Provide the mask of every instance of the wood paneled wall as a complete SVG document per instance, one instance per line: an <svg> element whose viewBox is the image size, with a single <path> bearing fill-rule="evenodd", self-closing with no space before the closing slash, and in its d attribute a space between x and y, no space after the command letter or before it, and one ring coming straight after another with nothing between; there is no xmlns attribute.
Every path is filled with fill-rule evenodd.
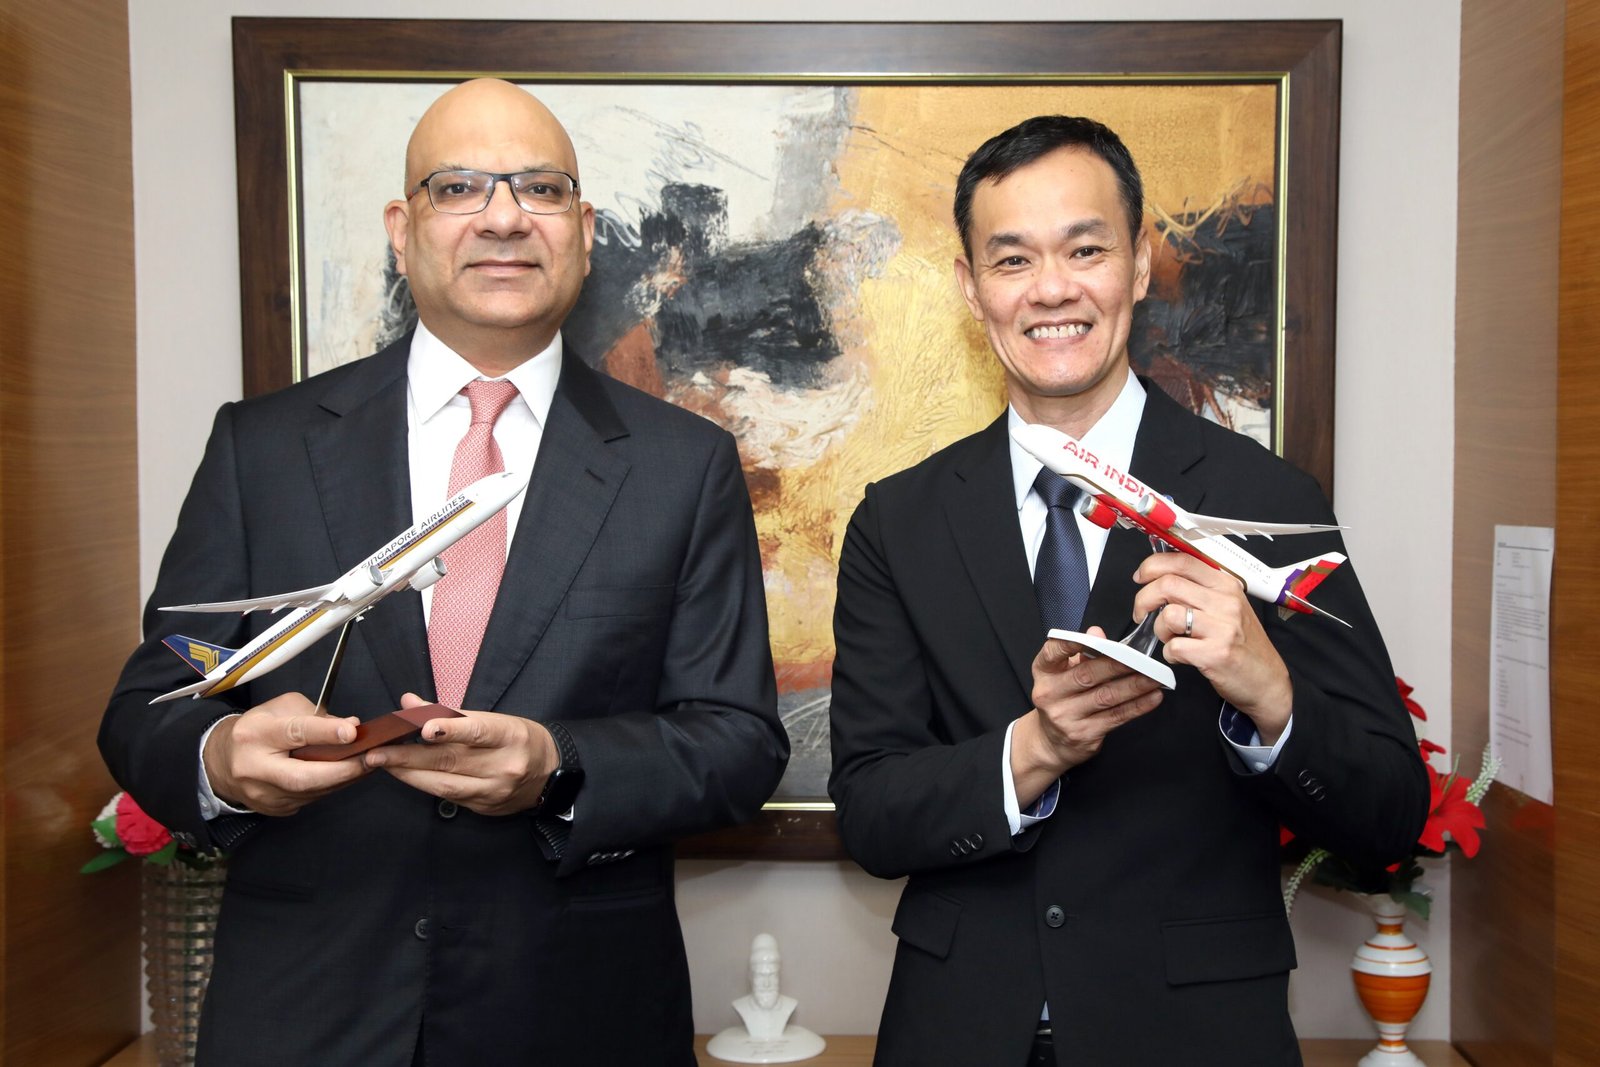
<svg viewBox="0 0 1600 1067"><path fill-rule="evenodd" d="M1555 775L1553 808L1497 787L1486 806L1489 823L1482 857L1454 868L1452 1038L1478 1067L1600 1064L1600 769L1600 656L1600 420L1600 243L1593 237L1600 224L1600 0L1541 3L1465 0L1463 18L1456 426L1455 600L1453 678L1457 746L1466 754L1482 744L1487 731L1489 533L1494 522L1556 526L1552 604L1552 721ZM1559 190L1550 190L1552 159L1559 161ZM1555 323L1555 360L1552 364L1546 323Z"/></svg>
<svg viewBox="0 0 1600 1067"><path fill-rule="evenodd" d="M1600 272L1600 92L1600 0L1570 0L1566 15L1560 280L1557 551L1555 560L1553 618L1555 825L1555 995L1556 1065L1600 1064L1600 843L1600 659L1595 650L1600 637L1600 478Z"/></svg>
<svg viewBox="0 0 1600 1067"><path fill-rule="evenodd" d="M58 0L0 6L0 489L0 716L3 721L0 911L0 1059L9 1064L98 1064L133 1037L139 1027L137 871L131 864L89 878L76 869L96 852L87 824L114 789L94 746L99 714L124 657L136 639L137 577L135 357L129 52L126 0Z"/></svg>
<svg viewBox="0 0 1600 1067"><path fill-rule="evenodd" d="M1558 0L1468 0L1462 5L1457 251L1452 660L1453 755L1472 771L1487 740L1493 528L1496 524L1555 526L1556 404L1558 245L1560 233L1563 3ZM1479 858L1451 863L1452 1040L1479 1065L1548 1065L1554 1045L1553 999L1555 866L1552 809L1497 785L1484 808L1490 822Z"/></svg>

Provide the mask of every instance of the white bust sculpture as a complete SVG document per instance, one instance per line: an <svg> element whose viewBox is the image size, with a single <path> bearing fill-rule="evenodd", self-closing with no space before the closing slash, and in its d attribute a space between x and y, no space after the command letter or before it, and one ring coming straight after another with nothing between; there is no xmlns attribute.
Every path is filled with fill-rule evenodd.
<svg viewBox="0 0 1600 1067"><path fill-rule="evenodd" d="M761 933L752 941L750 961L751 992L731 1002L745 1026L725 1029L710 1040L706 1049L715 1058L740 1063L785 1063L812 1057L820 1053L826 1045L823 1039L805 1028L787 1024L797 1002L779 991L780 956L776 941L770 934Z"/></svg>

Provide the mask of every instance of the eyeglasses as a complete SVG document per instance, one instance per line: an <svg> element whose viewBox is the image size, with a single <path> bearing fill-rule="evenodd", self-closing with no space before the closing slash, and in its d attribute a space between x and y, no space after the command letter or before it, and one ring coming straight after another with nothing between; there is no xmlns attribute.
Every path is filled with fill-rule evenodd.
<svg viewBox="0 0 1600 1067"><path fill-rule="evenodd" d="M441 213L465 215L481 212L487 207L499 182L506 181L518 205L529 213L545 215L564 213L575 203L579 182L565 172L550 170L536 170L511 173L496 173L471 170L443 170L427 175L407 197L407 201L426 188L433 208Z"/></svg>

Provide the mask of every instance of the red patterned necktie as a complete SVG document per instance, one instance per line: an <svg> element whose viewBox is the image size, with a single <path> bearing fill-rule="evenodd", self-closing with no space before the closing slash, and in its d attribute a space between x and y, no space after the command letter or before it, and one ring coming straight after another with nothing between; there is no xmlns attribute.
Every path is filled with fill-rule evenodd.
<svg viewBox="0 0 1600 1067"><path fill-rule="evenodd" d="M451 546L443 555L448 574L434 587L428 633L438 703L459 709L471 675L504 570L508 528L506 514L503 510ZM519 392L512 382L476 380L463 389L471 405L471 425L455 450L446 496L452 496L471 483L504 469L502 454L492 435L496 421Z"/></svg>

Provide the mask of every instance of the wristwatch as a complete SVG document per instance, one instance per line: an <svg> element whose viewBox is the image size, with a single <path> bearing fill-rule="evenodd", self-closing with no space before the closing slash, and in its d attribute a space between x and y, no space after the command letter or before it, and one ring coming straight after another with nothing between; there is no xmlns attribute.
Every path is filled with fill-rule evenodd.
<svg viewBox="0 0 1600 1067"><path fill-rule="evenodd" d="M548 777L533 810L545 814L564 815L571 809L585 778L585 773L581 765L576 744L565 727L557 722L545 722L545 726L555 742L559 759L559 765Z"/></svg>

